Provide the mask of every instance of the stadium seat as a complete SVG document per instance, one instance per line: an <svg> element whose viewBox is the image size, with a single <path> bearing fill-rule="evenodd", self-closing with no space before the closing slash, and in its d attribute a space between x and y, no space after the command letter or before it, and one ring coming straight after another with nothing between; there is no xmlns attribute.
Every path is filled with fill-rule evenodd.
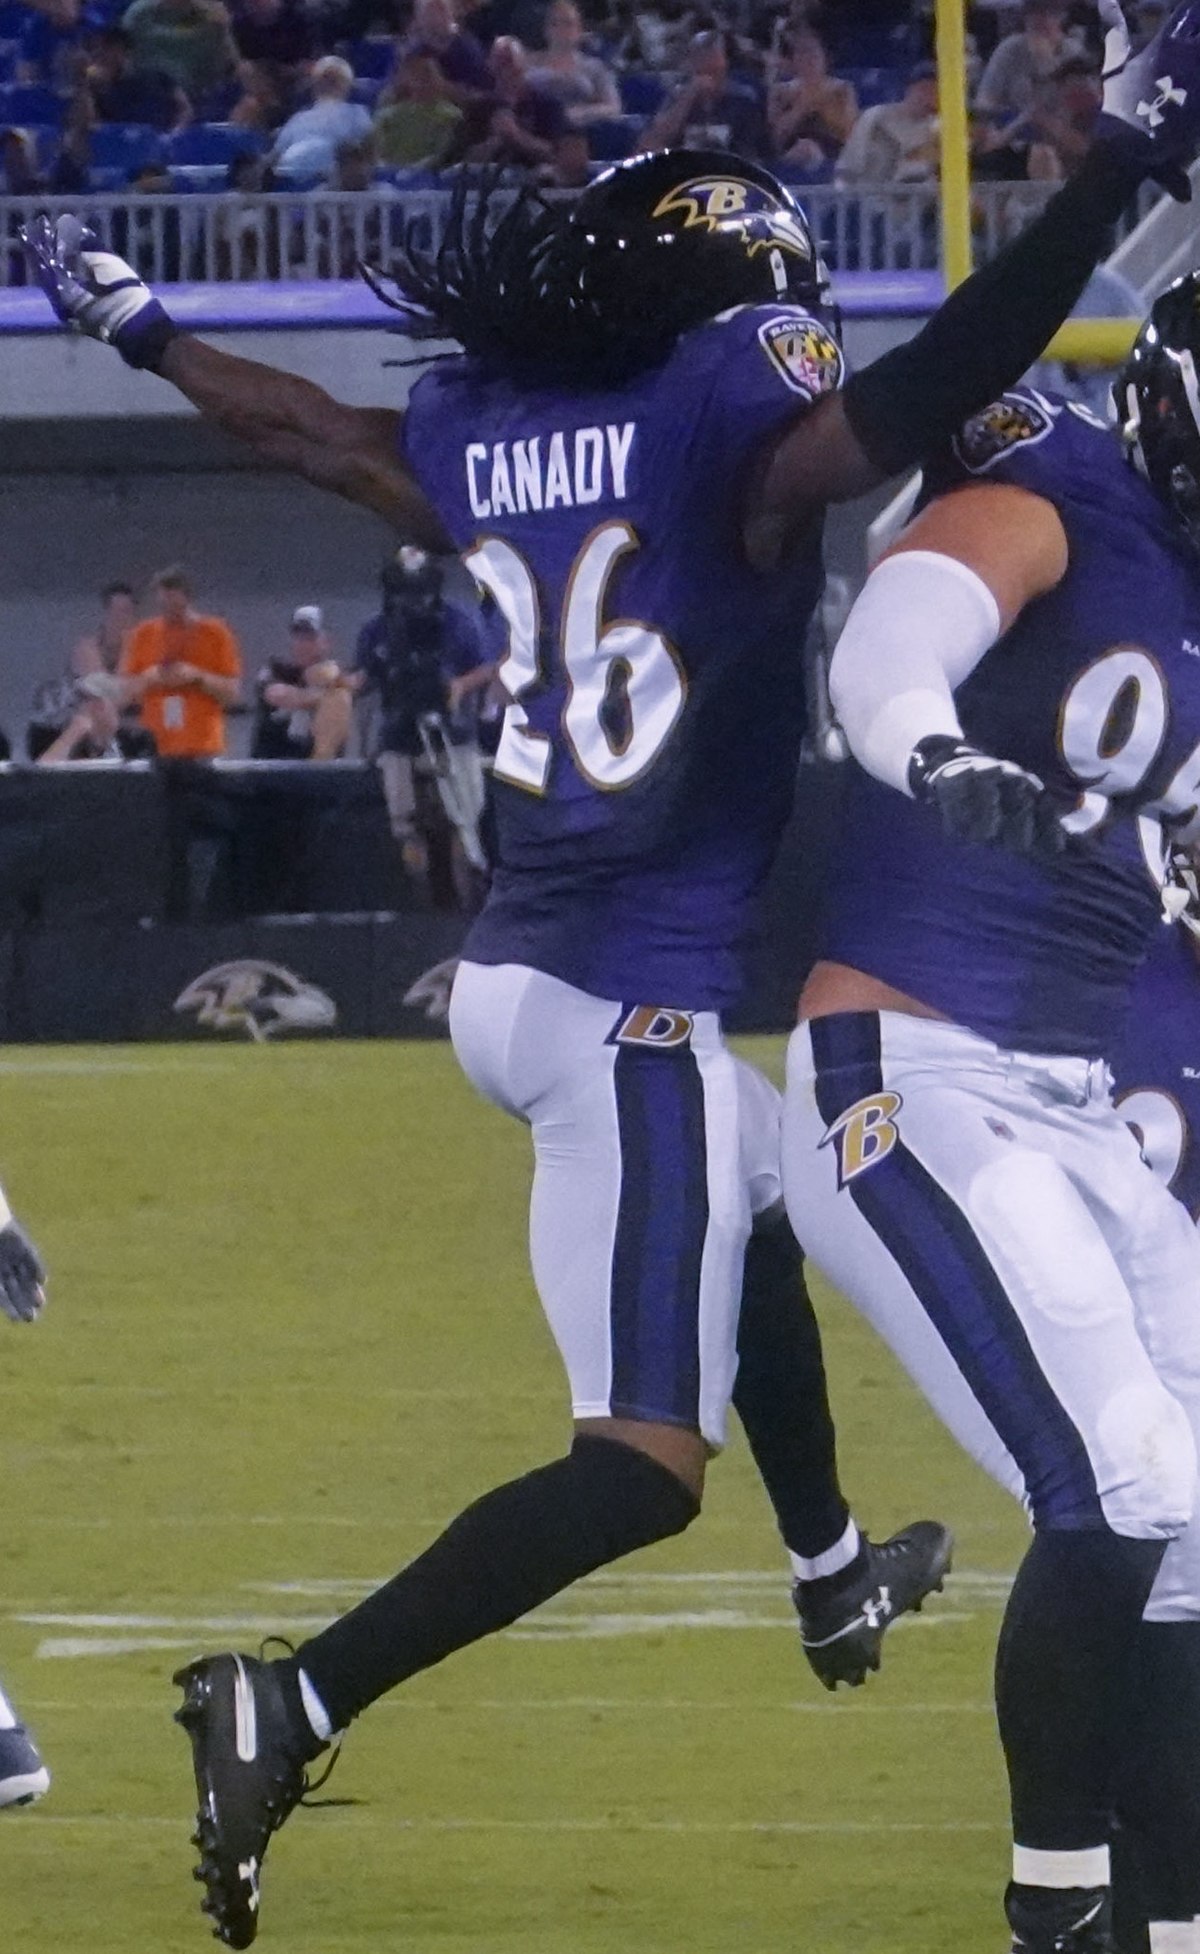
<svg viewBox="0 0 1200 1954"><path fill-rule="evenodd" d="M352 43L344 51L358 79L375 80L381 82L390 75L395 59L395 41L389 36L371 36Z"/></svg>
<svg viewBox="0 0 1200 1954"><path fill-rule="evenodd" d="M57 127L61 126L65 105L64 99L52 89L38 85L9 84L0 88L0 124L11 126L26 127L36 124Z"/></svg>
<svg viewBox="0 0 1200 1954"><path fill-rule="evenodd" d="M627 115L593 123L588 131L591 157L602 162L620 161L634 153L638 137L644 125L644 118L640 116Z"/></svg>
<svg viewBox="0 0 1200 1954"><path fill-rule="evenodd" d="M666 86L661 75L645 71L629 70L619 76L619 90L623 108L626 115L647 119L655 114L665 99Z"/></svg>
<svg viewBox="0 0 1200 1954"><path fill-rule="evenodd" d="M905 75L903 70L895 67L850 67L839 70L842 77L851 82L855 88L861 109L900 100L905 90Z"/></svg>
<svg viewBox="0 0 1200 1954"><path fill-rule="evenodd" d="M181 193L216 193L225 189L227 184L227 165L184 165L171 168L172 189Z"/></svg>
<svg viewBox="0 0 1200 1954"><path fill-rule="evenodd" d="M199 123L185 128L168 139L167 150L168 160L172 166L197 165L226 165L237 155L247 153L262 153L269 145L270 138L263 132L226 123Z"/></svg>
<svg viewBox="0 0 1200 1954"><path fill-rule="evenodd" d="M0 85L11 83L14 79L16 63L19 51L18 45L14 42L0 42Z"/></svg>
<svg viewBox="0 0 1200 1954"><path fill-rule="evenodd" d="M92 131L90 145L92 169L123 169L126 175L148 163L159 160L163 153L165 139L161 133L145 124L100 124Z"/></svg>

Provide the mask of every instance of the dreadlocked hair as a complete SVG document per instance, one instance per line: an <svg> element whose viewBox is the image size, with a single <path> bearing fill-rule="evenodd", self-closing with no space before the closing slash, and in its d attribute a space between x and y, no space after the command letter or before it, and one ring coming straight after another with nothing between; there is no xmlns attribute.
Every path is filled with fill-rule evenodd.
<svg viewBox="0 0 1200 1954"><path fill-rule="evenodd" d="M624 258L613 261L601 295L589 278L585 254L590 243L570 225L570 202L551 202L534 186L512 187L500 168L457 176L440 244L434 249L426 245L423 217L410 218L388 271L363 264L358 268L378 297L400 315L412 337L455 339L469 356L526 384L617 385L664 358L692 317L681 318L681 305L695 310L698 317L712 313L701 295L688 300L688 282L676 264L662 266L664 291L639 289Z"/></svg>
<svg viewBox="0 0 1200 1954"><path fill-rule="evenodd" d="M503 371L529 377L561 371L571 363L566 341L572 324L571 307L558 266L567 213L528 184L515 188L504 182L502 169L461 174L456 179L440 244L431 248L426 242L424 217L410 217L388 270L362 264L360 270L378 296L401 315L413 336L455 339L469 356Z"/></svg>

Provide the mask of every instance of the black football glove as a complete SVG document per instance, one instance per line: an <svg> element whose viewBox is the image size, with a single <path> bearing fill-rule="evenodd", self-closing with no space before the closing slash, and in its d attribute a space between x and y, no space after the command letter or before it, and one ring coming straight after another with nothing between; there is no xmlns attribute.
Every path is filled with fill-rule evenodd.
<svg viewBox="0 0 1200 1954"><path fill-rule="evenodd" d="M1061 811L1038 777L1014 763L996 757L946 735L934 735L919 742L909 761L908 784L913 797L937 810L944 832L955 840L1001 844L1020 854L1044 859L1060 856L1069 844L1062 822Z"/></svg>

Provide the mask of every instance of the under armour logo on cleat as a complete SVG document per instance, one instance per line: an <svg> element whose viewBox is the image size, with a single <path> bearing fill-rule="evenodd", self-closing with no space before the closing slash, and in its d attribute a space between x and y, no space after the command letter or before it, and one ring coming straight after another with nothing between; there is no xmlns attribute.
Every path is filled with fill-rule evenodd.
<svg viewBox="0 0 1200 1954"><path fill-rule="evenodd" d="M1146 119L1151 130L1159 129L1165 120L1165 109L1169 106L1182 106L1188 99L1187 91L1175 85L1171 76L1157 78L1156 85L1160 92L1152 102L1140 101L1137 105L1136 114Z"/></svg>
<svg viewBox="0 0 1200 1954"><path fill-rule="evenodd" d="M239 1877L249 1886L250 1890L247 1900L247 1905L252 1912L257 1912L260 1904L259 1875L259 1865L256 1857L239 1863L238 1869Z"/></svg>
<svg viewBox="0 0 1200 1954"><path fill-rule="evenodd" d="M885 1585L880 1588L877 1595L869 1598L863 1604L863 1616L868 1626L873 1630L877 1630L885 1626L893 1611L890 1598L890 1589Z"/></svg>

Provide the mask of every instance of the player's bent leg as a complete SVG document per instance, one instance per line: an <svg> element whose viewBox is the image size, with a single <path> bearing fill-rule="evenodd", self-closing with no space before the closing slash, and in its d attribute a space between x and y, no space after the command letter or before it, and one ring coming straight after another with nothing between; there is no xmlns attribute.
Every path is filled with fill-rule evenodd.
<svg viewBox="0 0 1200 1954"><path fill-rule="evenodd" d="M705 1453L719 1445L733 1378L738 1272L749 1222L737 1173L736 1091L715 1024L679 1019L674 1043L653 1044L639 1013L622 1043L625 1008L591 998L528 969L463 965L456 982L450 1019L456 1052L479 1090L532 1126L536 1160L531 1242L539 1291L568 1369L578 1431L568 1454L482 1496L394 1579L283 1662L227 1655L189 1665L177 1678L185 1693L180 1717L191 1739L200 1810L197 1837L206 1906L227 1945L248 1947L257 1930L262 1864L269 1838L304 1795L304 1765L369 1704L407 1678L508 1625L583 1576L637 1549L679 1533L697 1516Z"/></svg>
<svg viewBox="0 0 1200 1954"><path fill-rule="evenodd" d="M880 1330L959 1439L1001 1482L1025 1493L1039 1531L1010 1602L998 1667L998 1702L1012 1794L1015 1849L1008 1905L1016 1947L1076 1954L1109 1947L1108 1840L1128 1665L1141 1616L1167 1543L1188 1525L1196 1454L1186 1416L1159 1379L1137 1332L1132 1297L1103 1237L1055 1155L1054 1124L1080 1083L1075 1071L1022 1067L950 1025L849 1013L799 1030L791 1044L785 1131L785 1184L796 1229L817 1261Z"/></svg>
<svg viewBox="0 0 1200 1954"><path fill-rule="evenodd" d="M1119 1954L1200 1954L1200 1524L1194 1522L1167 1547L1135 1646L1118 1800L1119 1829L1114 1842L1114 1894ZM1106 1202L1106 1225L1127 1237L1117 1245L1131 1270L1135 1307L1159 1374L1185 1409L1200 1443L1200 1236L1184 1209L1139 1162L1130 1159L1126 1200Z"/></svg>
<svg viewBox="0 0 1200 1954"><path fill-rule="evenodd" d="M17 1716L2 1689L0 1689L0 1810L14 1809L32 1804L44 1796L50 1787L50 1777L31 1734Z"/></svg>

